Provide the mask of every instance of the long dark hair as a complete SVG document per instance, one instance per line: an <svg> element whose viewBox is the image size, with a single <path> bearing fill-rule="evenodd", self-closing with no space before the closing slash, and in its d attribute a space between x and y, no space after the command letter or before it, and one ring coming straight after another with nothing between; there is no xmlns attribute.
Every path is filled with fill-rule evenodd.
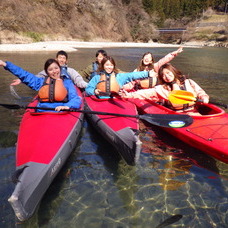
<svg viewBox="0 0 228 228"><path fill-rule="evenodd" d="M159 70L158 72L158 76L160 81L162 84L166 83L163 78L163 70L166 69L170 70L174 75L174 80L178 80L181 84L184 83L185 78L186 80L186 76L184 76L181 72L181 71L176 68L171 64L169 63L165 63L167 64L162 65Z"/></svg>
<svg viewBox="0 0 228 228"><path fill-rule="evenodd" d="M53 59L49 59L45 62L44 67L44 69L47 75L48 75L48 71L47 70L49 66L53 63L56 63L59 67L61 69L60 65L57 60Z"/></svg>
<svg viewBox="0 0 228 228"><path fill-rule="evenodd" d="M105 72L104 65L107 61L110 61L114 66L113 71L114 73L118 73L118 69L116 68L116 64L113 58L109 56L107 56L103 58L100 65L99 64L99 68L98 71L101 72Z"/></svg>
<svg viewBox="0 0 228 228"><path fill-rule="evenodd" d="M145 53L144 53L140 61L139 65L137 69L139 71L144 71L147 66L147 69L148 71L154 69L154 58L151 52L147 52ZM152 63L151 63L147 65L144 64L143 60L146 55L147 55L150 54L152 58Z"/></svg>

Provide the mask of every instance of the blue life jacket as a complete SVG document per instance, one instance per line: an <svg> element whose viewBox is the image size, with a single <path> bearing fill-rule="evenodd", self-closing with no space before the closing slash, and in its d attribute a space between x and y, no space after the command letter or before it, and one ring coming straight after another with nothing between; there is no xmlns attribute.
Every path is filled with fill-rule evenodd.
<svg viewBox="0 0 228 228"><path fill-rule="evenodd" d="M71 78L67 71L67 65L63 65L65 66L61 66L61 76L65 76L66 78L71 79Z"/></svg>
<svg viewBox="0 0 228 228"><path fill-rule="evenodd" d="M97 73L98 67L98 63L97 62L93 62L92 65L92 70L93 70L90 76L90 80L97 74L99 73Z"/></svg>

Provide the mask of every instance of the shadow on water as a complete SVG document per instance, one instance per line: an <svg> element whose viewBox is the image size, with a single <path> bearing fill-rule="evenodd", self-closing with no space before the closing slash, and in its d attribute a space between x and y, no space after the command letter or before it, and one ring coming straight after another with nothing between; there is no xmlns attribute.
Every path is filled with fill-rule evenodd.
<svg viewBox="0 0 228 228"><path fill-rule="evenodd" d="M89 121L88 123L88 130L91 135L91 140L97 145L96 148L96 154L101 158L104 165L107 170L111 173L115 175L117 173L118 165L119 161L120 163L121 158L117 151L116 150L102 135L98 133L94 127L90 125Z"/></svg>

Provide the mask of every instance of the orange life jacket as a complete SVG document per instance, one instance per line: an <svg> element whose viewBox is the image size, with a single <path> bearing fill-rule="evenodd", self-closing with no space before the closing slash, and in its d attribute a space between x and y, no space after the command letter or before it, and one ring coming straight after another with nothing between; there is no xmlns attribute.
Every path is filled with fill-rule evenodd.
<svg viewBox="0 0 228 228"><path fill-rule="evenodd" d="M158 78L156 76L152 76L154 77L151 77L144 79L138 81L139 84L142 89L146 89L156 87L154 86L158 85Z"/></svg>
<svg viewBox="0 0 228 228"><path fill-rule="evenodd" d="M167 107L173 110L178 111L185 111L193 109L195 105L195 102L194 101L186 104L176 104L169 102L171 101L166 101L166 105L165 103L166 107Z"/></svg>
<svg viewBox="0 0 228 228"><path fill-rule="evenodd" d="M40 102L67 102L68 100L67 96L68 94L67 90L64 85L63 81L61 78L57 79L49 78L51 77L46 77L44 84L40 89L38 93L38 95Z"/></svg>
<svg viewBox="0 0 228 228"><path fill-rule="evenodd" d="M113 73L109 76L108 76L105 74L101 74L100 76L100 80L97 85L97 89L98 89L102 92L109 93L111 92L118 93L120 89L120 87L116 79L116 77L115 73Z"/></svg>

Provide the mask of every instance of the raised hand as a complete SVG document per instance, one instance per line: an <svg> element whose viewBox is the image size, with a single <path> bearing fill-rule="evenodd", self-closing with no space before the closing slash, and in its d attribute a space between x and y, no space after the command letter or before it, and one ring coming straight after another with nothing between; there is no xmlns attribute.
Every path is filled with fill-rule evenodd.
<svg viewBox="0 0 228 228"><path fill-rule="evenodd" d="M0 61L0 66L6 67L4 66L6 66L6 62L5 62L1 60Z"/></svg>
<svg viewBox="0 0 228 228"><path fill-rule="evenodd" d="M177 50L171 53L172 54L176 56L178 54L182 52L183 52L183 47L181 45Z"/></svg>
<svg viewBox="0 0 228 228"><path fill-rule="evenodd" d="M17 85L21 83L21 80L19 79L14 79L12 83L9 85L13 86Z"/></svg>

